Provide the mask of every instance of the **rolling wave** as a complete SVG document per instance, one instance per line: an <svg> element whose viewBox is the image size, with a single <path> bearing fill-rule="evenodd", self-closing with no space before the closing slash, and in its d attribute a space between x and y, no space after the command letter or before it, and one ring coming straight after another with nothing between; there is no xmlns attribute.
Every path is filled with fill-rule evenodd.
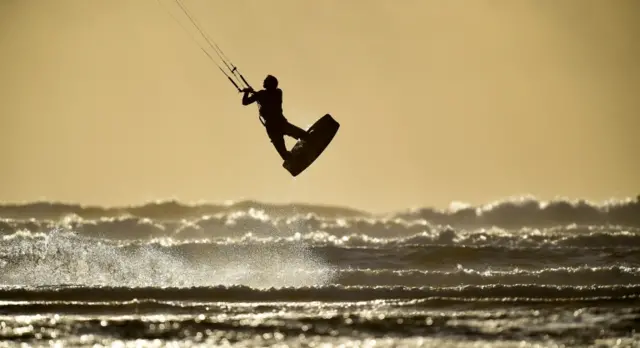
<svg viewBox="0 0 640 348"><path fill-rule="evenodd" d="M178 227L165 224L137 220L113 225L113 221L94 221L77 224L51 224L31 222L27 224L12 222L10 227L4 229L4 235L0 234L0 243L17 243L21 240L39 240L66 236L72 238L130 243L135 242L165 245L180 245L197 244L224 245L305 244L317 246L364 247L370 248L424 246L438 245L443 246L471 246L569 248L640 248L640 228L626 228L618 226L559 226L544 229L526 228L509 230L500 228L484 228L469 230L423 224L414 224L403 221L380 222L375 224L356 222L352 224L343 220L319 222L315 220L309 221L294 220L277 222L257 220L238 225L210 224L210 220L184 222ZM186 231L183 224L187 224L190 231Z"/></svg>
<svg viewBox="0 0 640 348"><path fill-rule="evenodd" d="M288 204L273 204L254 201L244 201L221 204L200 203L188 204L172 201L157 201L137 206L119 207L103 207L51 202L0 204L0 217L13 220L46 220L57 221L67 218L92 221L103 220L113 223L148 219L160 221L200 220L207 217L223 221L236 220L242 215L260 216L271 220L304 216L311 220L315 218L345 218L360 221L365 218L380 220L399 219L410 221L425 221L430 224L451 226L455 228L474 228L495 226L504 228L545 227L560 225L617 225L631 227L640 227L640 197L615 200L598 203L581 200L558 199L550 201L541 201L532 197L524 196L490 203L476 207L458 203L446 210L423 208L377 215L346 207L294 203Z"/></svg>

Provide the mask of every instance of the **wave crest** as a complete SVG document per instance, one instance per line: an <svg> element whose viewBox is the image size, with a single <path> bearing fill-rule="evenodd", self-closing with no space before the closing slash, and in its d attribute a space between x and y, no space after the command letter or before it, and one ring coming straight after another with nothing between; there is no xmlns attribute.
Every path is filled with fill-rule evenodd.
<svg viewBox="0 0 640 348"><path fill-rule="evenodd" d="M504 228L539 227L574 224L585 225L617 225L640 227L640 197L606 201L601 204L584 200L557 199L549 201L543 201L530 196L523 196L498 201L475 207L464 204L453 204L450 209L442 210L427 207L378 215L346 207L295 203L287 204L275 204L253 201L244 201L222 204L200 203L187 204L173 200L151 202L137 206L111 207L87 206L54 202L38 202L18 204L0 204L0 217L6 220L0 222L0 230L9 228L7 220L38 221L46 220L57 221L65 219L70 220L129 219L150 219L154 221L168 221L195 220L207 218L224 218L240 223L251 223L250 219L257 220L307 217L307 224L314 218L323 219L347 219L363 221L370 219L378 220L401 219L411 221L422 220L434 225L449 225L455 228L473 228L495 226ZM241 216L251 217L242 221Z"/></svg>

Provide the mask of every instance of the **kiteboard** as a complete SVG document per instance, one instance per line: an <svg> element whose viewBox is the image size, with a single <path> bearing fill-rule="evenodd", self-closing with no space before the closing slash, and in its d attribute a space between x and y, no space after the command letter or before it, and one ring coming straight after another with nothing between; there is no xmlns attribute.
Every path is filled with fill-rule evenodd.
<svg viewBox="0 0 640 348"><path fill-rule="evenodd" d="M309 134L305 140L298 140L291 151L291 157L287 160L283 162L283 166L291 175L295 177L308 168L322 153L333 139L338 130L340 125L330 114L326 114L315 122L307 131Z"/></svg>

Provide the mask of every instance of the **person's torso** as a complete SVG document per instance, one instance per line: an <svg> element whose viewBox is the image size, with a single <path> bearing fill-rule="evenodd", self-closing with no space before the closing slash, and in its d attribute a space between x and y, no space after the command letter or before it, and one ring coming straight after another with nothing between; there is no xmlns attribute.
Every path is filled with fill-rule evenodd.
<svg viewBox="0 0 640 348"><path fill-rule="evenodd" d="M261 90L258 95L259 114L268 120L283 117L282 102L282 91L279 89L272 90Z"/></svg>

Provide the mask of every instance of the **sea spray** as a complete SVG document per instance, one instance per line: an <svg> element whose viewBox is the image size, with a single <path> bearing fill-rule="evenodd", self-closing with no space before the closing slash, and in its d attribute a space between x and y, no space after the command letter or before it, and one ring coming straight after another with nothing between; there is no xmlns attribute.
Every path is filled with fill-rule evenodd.
<svg viewBox="0 0 640 348"><path fill-rule="evenodd" d="M59 285L152 287L182 287L232 285L243 285L259 288L323 285L331 279L332 269L301 242L283 247L266 244L251 249L225 248L222 252L208 254L206 248L196 253L184 253L182 249L168 248L158 243L143 243L125 244L82 236L72 232L55 230L50 233L29 234L23 233L6 237L0 243L0 285L23 285L36 286Z"/></svg>

